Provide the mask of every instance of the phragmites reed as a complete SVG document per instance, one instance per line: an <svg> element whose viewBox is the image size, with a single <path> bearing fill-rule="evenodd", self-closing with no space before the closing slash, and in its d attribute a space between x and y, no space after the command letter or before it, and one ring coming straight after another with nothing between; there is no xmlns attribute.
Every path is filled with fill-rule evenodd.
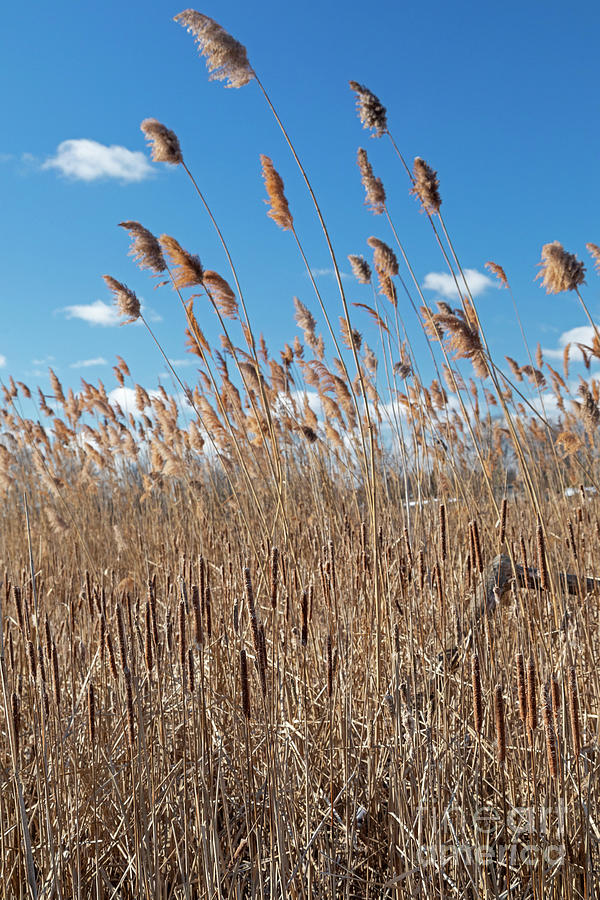
<svg viewBox="0 0 600 900"><path fill-rule="evenodd" d="M544 530L542 524L538 523L536 530L536 536L537 558L540 581L541 590L548 591L550 587L547 564Z"/></svg>
<svg viewBox="0 0 600 900"><path fill-rule="evenodd" d="M220 276L217 272L210 270L205 270L203 276L203 284L214 304L225 318L234 319L237 317L238 307L234 292L226 280Z"/></svg>
<svg viewBox="0 0 600 900"><path fill-rule="evenodd" d="M243 647L240 651L240 674L241 684L242 708L245 719L248 721L251 715L250 696L250 691L248 675L247 655L246 651Z"/></svg>
<svg viewBox="0 0 600 900"><path fill-rule="evenodd" d="M485 267L495 275L498 279L503 287L509 287L508 280L504 270L502 266L492 261L485 262Z"/></svg>
<svg viewBox="0 0 600 900"><path fill-rule="evenodd" d="M261 155L260 158L262 170L262 175L268 196L268 202L270 205L268 215L278 225L284 230L292 230L293 226L293 218L284 191L284 184L282 178L275 169L271 158L265 155Z"/></svg>
<svg viewBox="0 0 600 900"><path fill-rule="evenodd" d="M552 713L550 699L547 691L543 707L543 717L547 755L549 770L552 778L558 777L558 761L557 738L552 719Z"/></svg>
<svg viewBox="0 0 600 900"><path fill-rule="evenodd" d="M359 284L367 284L371 281L372 273L368 262L360 255L352 255L353 254L347 256L351 266L352 272Z"/></svg>
<svg viewBox="0 0 600 900"><path fill-rule="evenodd" d="M579 406L579 416L587 431L591 434L596 430L600 422L600 411L589 388L588 384L582 381L577 388L577 394L583 399Z"/></svg>
<svg viewBox="0 0 600 900"><path fill-rule="evenodd" d="M483 721L482 690L481 686L480 667L478 654L474 653L472 657L471 662L471 674L472 684L473 704L474 726L477 733L481 732Z"/></svg>
<svg viewBox="0 0 600 900"><path fill-rule="evenodd" d="M120 315L129 317L121 324L126 324L137 321L141 314L141 305L135 293L125 285L108 275L104 275L103 278L110 291L113 293L115 302L118 307Z"/></svg>
<svg viewBox="0 0 600 900"><path fill-rule="evenodd" d="M178 243L176 239L164 233L160 238L160 244L169 258L172 270L174 286L178 289L199 285L203 285L204 275L204 270L199 257L188 252Z"/></svg>
<svg viewBox="0 0 600 900"><path fill-rule="evenodd" d="M386 193L381 179L375 176L371 165L368 159L367 152L363 148L359 148L357 154L357 163L361 176L361 180L366 193L365 202L374 214L379 215L383 213L386 202Z"/></svg>
<svg viewBox="0 0 600 900"><path fill-rule="evenodd" d="M542 284L548 294L555 294L569 290L574 290L585 281L585 266L575 255L566 251L558 241L543 245L541 254L540 271L535 278L542 278Z"/></svg>
<svg viewBox="0 0 600 900"><path fill-rule="evenodd" d="M356 105L359 118L363 127L374 132L373 137L381 137L388 131L386 109L378 98L366 87L355 81L349 81L350 89L356 93Z"/></svg>
<svg viewBox="0 0 600 900"><path fill-rule="evenodd" d="M141 269L148 269L157 274L164 272L167 267L159 241L151 232L139 223L134 221L123 221L118 226L126 229L132 239L130 254Z"/></svg>
<svg viewBox="0 0 600 900"><path fill-rule="evenodd" d="M148 118L143 120L140 127L146 138L151 150L151 157L154 162L163 162L175 165L183 163L183 158L178 138L175 133L157 120L153 118Z"/></svg>
<svg viewBox="0 0 600 900"><path fill-rule="evenodd" d="M499 683L495 688L494 701L495 723L497 750L497 757L499 765L504 765L506 754L506 730L504 701L502 688Z"/></svg>
<svg viewBox="0 0 600 900"><path fill-rule="evenodd" d="M416 157L414 161L413 170L413 176L414 182L410 192L418 197L424 210L430 214L438 213L442 202L439 190L439 181L436 173L421 157Z"/></svg>
<svg viewBox="0 0 600 900"><path fill-rule="evenodd" d="M527 728L530 742L532 743L533 739L533 733L537 726L537 692L535 662L533 656L529 656L526 675L527 697L526 705L527 709Z"/></svg>
<svg viewBox="0 0 600 900"><path fill-rule="evenodd" d="M593 243L586 243L586 248L594 260L594 264L597 271L600 272L600 246Z"/></svg>
<svg viewBox="0 0 600 900"><path fill-rule="evenodd" d="M209 17L191 9L187 9L175 16L174 20L187 29L193 36L201 55L205 57L211 80L227 81L227 87L239 88L250 82L255 75L248 61L245 47L224 30L219 24Z"/></svg>
<svg viewBox="0 0 600 900"><path fill-rule="evenodd" d="M373 259L373 263L379 279L380 293L389 299L394 306L397 301L396 289L392 281L392 277L398 274L399 270L397 258L393 250L384 242L373 236L367 238L367 244L374 250Z"/></svg>
<svg viewBox="0 0 600 900"><path fill-rule="evenodd" d="M579 698L576 671L575 666L569 667L569 687L568 691L569 713L573 746L573 751L576 761L580 755L581 745L581 739L579 709Z"/></svg>

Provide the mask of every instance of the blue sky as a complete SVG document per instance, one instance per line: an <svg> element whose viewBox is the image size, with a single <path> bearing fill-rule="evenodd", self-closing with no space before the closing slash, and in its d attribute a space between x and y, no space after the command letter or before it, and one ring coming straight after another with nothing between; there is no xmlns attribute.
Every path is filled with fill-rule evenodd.
<svg viewBox="0 0 600 900"><path fill-rule="evenodd" d="M266 217L258 154L270 155L284 180L292 212L314 269L330 269L327 252L297 170L255 84L234 91L211 81L190 37L171 17L185 7L166 2L34 3L4 9L0 52L3 86L3 126L0 144L1 238L6 264L1 285L0 375L47 387L47 366L51 364L66 386L101 378L109 389L115 386L111 371L117 353L127 360L135 380L152 388L165 367L142 327L94 324L112 301L100 277L107 272L137 291L169 356L185 359L182 314L170 289L157 290L127 255L129 239L116 223L133 218L157 234L167 232L229 280L227 261L182 170L151 163L138 124L153 115L178 133L185 158L204 191L232 248L256 333L263 331L272 352L295 336L292 299L295 294L316 313L316 302L291 238ZM597 3L516 3L431 2L427 4L337 2L295 4L224 0L199 7L246 45L249 57L283 118L319 196L343 269L347 253L366 253L369 234L393 243L385 221L366 210L355 158L362 145L386 187L391 212L421 283L438 286L425 292L432 302L443 294L443 262L387 140L372 140L357 121L349 78L369 86L387 107L390 129L408 160L420 155L438 170L445 217L463 265L481 272L487 259L502 263L510 279L530 342L556 350L564 333L587 322L572 295L547 296L534 278L542 244L556 239L587 262L588 276L584 293L594 316L600 317L600 280L591 267L584 243L600 243L597 178L599 137L597 39L600 17ZM497 357L509 353L525 363L508 294L483 283L477 305ZM333 318L341 312L333 280L325 273L319 279ZM370 303L370 292L346 280L349 300ZM201 325L213 338L218 333L211 314L197 303ZM364 317L354 324L376 343ZM417 334L413 317L405 311L410 333ZM193 369L181 367L182 377L193 381Z"/></svg>

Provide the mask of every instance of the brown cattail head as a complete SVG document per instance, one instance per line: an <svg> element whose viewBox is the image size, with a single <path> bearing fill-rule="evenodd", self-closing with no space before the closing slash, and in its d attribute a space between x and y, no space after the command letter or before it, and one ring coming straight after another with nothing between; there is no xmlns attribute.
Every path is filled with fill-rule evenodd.
<svg viewBox="0 0 600 900"><path fill-rule="evenodd" d="M410 192L417 196L421 202L423 209L430 214L438 213L442 202L439 190L439 181L436 173L422 158L416 157L414 161L413 172L414 185Z"/></svg>
<svg viewBox="0 0 600 900"><path fill-rule="evenodd" d="M134 221L119 222L119 227L126 229L132 239L131 247L129 252L141 269L148 269L157 274L165 271L166 263L158 239L147 229L139 223Z"/></svg>
<svg viewBox="0 0 600 900"><path fill-rule="evenodd" d="M146 138L151 149L151 156L153 161L158 162L165 162L174 165L183 163L183 158L178 138L174 132L153 118L147 118L142 122L140 127Z"/></svg>
<svg viewBox="0 0 600 900"><path fill-rule="evenodd" d="M180 670L182 682L182 689L184 693L187 689L187 645L186 618L185 601L181 598L179 605L179 614L178 618L179 630L179 644L180 666Z"/></svg>
<svg viewBox="0 0 600 900"><path fill-rule="evenodd" d="M12 720L15 743L15 746L17 757L19 753L21 728L20 700L17 693L13 692L12 697L11 708Z"/></svg>
<svg viewBox="0 0 600 900"><path fill-rule="evenodd" d="M517 692L518 698L519 716L522 722L526 724L527 718L527 695L525 671L524 659L523 655L520 651L516 656L517 668Z"/></svg>
<svg viewBox="0 0 600 900"><path fill-rule="evenodd" d="M535 278L542 278L542 284L548 294L555 294L569 290L574 290L585 281L585 266L574 254L568 253L558 241L543 245L541 254L540 271Z"/></svg>
<svg viewBox="0 0 600 900"><path fill-rule="evenodd" d="M502 501L500 520L500 524L499 545L501 548L504 543L506 535L507 509L507 499L505 496Z"/></svg>
<svg viewBox="0 0 600 900"><path fill-rule="evenodd" d="M448 554L447 531L447 520L446 507L444 503L441 503L439 509L439 527L440 549L440 556L442 561L446 561Z"/></svg>
<svg viewBox="0 0 600 900"><path fill-rule="evenodd" d="M362 256L356 255L349 255L348 258L351 266L352 272L356 279L361 284L368 284L371 280L372 275L370 267L368 263Z"/></svg>
<svg viewBox="0 0 600 900"><path fill-rule="evenodd" d="M557 739L552 719L552 714L550 700L547 691L543 708L543 718L546 744L548 763L551 777L556 778L558 774L558 762Z"/></svg>
<svg viewBox="0 0 600 900"><path fill-rule="evenodd" d="M569 689L568 693L569 709L569 714L574 754L576 761L580 755L581 745L581 739L579 709L579 701L576 670L572 665L569 669Z"/></svg>
<svg viewBox="0 0 600 900"><path fill-rule="evenodd" d="M191 9L187 9L175 16L174 21L178 22L192 34L201 55L205 57L211 80L227 81L227 87L239 88L250 82L255 75L248 61L245 47L224 30L219 24L209 17Z"/></svg>
<svg viewBox="0 0 600 900"><path fill-rule="evenodd" d="M530 742L533 743L533 733L537 726L537 692L535 662L533 656L529 656L527 667L527 728Z"/></svg>
<svg viewBox="0 0 600 900"><path fill-rule="evenodd" d="M122 324L127 324L135 321L141 316L141 306L139 300L134 292L125 285L108 275L104 275L103 278L109 289L113 294L115 302L118 307L120 315L129 317Z"/></svg>
<svg viewBox="0 0 600 900"><path fill-rule="evenodd" d="M90 682L88 689L88 735L92 752L93 753L95 744L96 732L96 713L95 696L93 684Z"/></svg>
<svg viewBox="0 0 600 900"><path fill-rule="evenodd" d="M473 703L474 725L475 729L478 734L481 732L483 721L482 690L481 686L480 667L478 654L474 653L472 657L471 664Z"/></svg>
<svg viewBox="0 0 600 900"><path fill-rule="evenodd" d="M282 178L275 169L272 160L266 155L260 155L262 170L262 175L268 196L268 202L270 205L268 216L274 220L283 230L293 230L293 219L284 191L284 184Z"/></svg>
<svg viewBox="0 0 600 900"><path fill-rule="evenodd" d="M383 213L386 202L386 196L384 187L380 178L375 177L372 167L368 159L367 152L363 148L359 148L357 155L357 163L361 176L362 183L366 193L365 202L374 214L379 215Z"/></svg>
<svg viewBox="0 0 600 900"><path fill-rule="evenodd" d="M495 689L494 700L495 721L496 731L497 750L498 764L504 765L506 754L506 729L505 722L504 699L501 685L497 684Z"/></svg>
<svg viewBox="0 0 600 900"><path fill-rule="evenodd" d="M555 675L553 676L550 684L552 709L555 730L556 730L558 734L559 728L559 719L561 704L561 691L559 682Z"/></svg>
<svg viewBox="0 0 600 900"><path fill-rule="evenodd" d="M546 555L544 530L542 524L538 523L536 531L536 543L537 549L538 567L540 579L540 586L542 590L547 591L550 589Z"/></svg>
<svg viewBox="0 0 600 900"><path fill-rule="evenodd" d="M251 712L250 701L250 692L248 674L248 670L246 650L242 648L240 651L240 673L241 683L242 705L243 713L246 720L250 719Z"/></svg>
<svg viewBox="0 0 600 900"><path fill-rule="evenodd" d="M145 606L145 625L144 648L144 654L146 667L149 674L152 670L154 662L153 645L152 618L150 602L147 598Z"/></svg>
<svg viewBox="0 0 600 900"><path fill-rule="evenodd" d="M301 640L302 646L306 646L308 637L308 612L309 608L308 597L308 591L304 590L302 593L301 602Z"/></svg>
<svg viewBox="0 0 600 900"><path fill-rule="evenodd" d="M328 697L331 699L333 692L333 659L331 635L328 633L326 645L327 665L327 683Z"/></svg>
<svg viewBox="0 0 600 900"><path fill-rule="evenodd" d="M273 609L276 609L277 605L278 571L279 573L279 551L277 547L273 547L271 555L271 605Z"/></svg>
<svg viewBox="0 0 600 900"><path fill-rule="evenodd" d="M386 110L378 98L366 87L355 81L349 81L350 89L356 93L356 101L357 111L363 128L373 130L373 137L380 137L387 132L387 121Z"/></svg>

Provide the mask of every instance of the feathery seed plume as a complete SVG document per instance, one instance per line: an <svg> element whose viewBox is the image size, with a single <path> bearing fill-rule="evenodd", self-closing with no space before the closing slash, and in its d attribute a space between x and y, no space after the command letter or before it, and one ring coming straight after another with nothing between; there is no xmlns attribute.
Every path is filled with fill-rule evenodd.
<svg viewBox="0 0 600 900"><path fill-rule="evenodd" d="M366 193L365 204L369 206L372 212L377 215L382 214L386 201L386 196L384 187L380 178L375 177L374 173L366 152L363 148L359 148L357 155L357 164L360 170L362 183Z"/></svg>
<svg viewBox="0 0 600 900"><path fill-rule="evenodd" d="M179 289L203 284L204 271L199 257L188 252L171 236L164 234L160 238L160 242L164 251L170 259L175 287Z"/></svg>
<svg viewBox="0 0 600 900"><path fill-rule="evenodd" d="M104 275L103 278L108 287L114 295L114 299L119 309L120 314L129 317L121 324L125 324L136 321L141 316L141 310L140 303L135 293L125 285L108 275Z"/></svg>
<svg viewBox="0 0 600 900"><path fill-rule="evenodd" d="M503 268L498 264L492 261L485 262L485 267L495 275L504 287L509 287L507 277Z"/></svg>
<svg viewBox="0 0 600 900"><path fill-rule="evenodd" d="M233 291L225 279L213 270L204 270L203 283L205 287L211 294L213 301L224 317L235 320L238 310L237 302Z"/></svg>
<svg viewBox="0 0 600 900"><path fill-rule="evenodd" d="M291 230L293 227L293 218L289 209L289 205L284 193L284 184L282 178L275 169L272 160L267 156L261 154L260 158L262 169L262 174L269 199L270 207L268 214L283 230Z"/></svg>
<svg viewBox="0 0 600 900"><path fill-rule="evenodd" d="M542 248L541 261L538 265L541 269L536 278L542 278L542 284L548 294L555 294L568 290L574 290L585 281L585 266L575 255L566 251L558 241L545 244Z"/></svg>
<svg viewBox="0 0 600 900"><path fill-rule="evenodd" d="M183 158L178 138L176 134L154 118L148 118L143 120L140 127L146 138L151 150L151 157L154 162L165 162L174 165L183 163Z"/></svg>
<svg viewBox="0 0 600 900"><path fill-rule="evenodd" d="M586 248L594 260L596 270L600 273L600 246L593 243L587 243Z"/></svg>
<svg viewBox="0 0 600 900"><path fill-rule="evenodd" d="M431 168L422 158L416 157L414 161L413 171L414 185L410 192L419 198L425 211L430 214L438 213L442 202L439 190L439 182L436 171Z"/></svg>
<svg viewBox="0 0 600 900"><path fill-rule="evenodd" d="M193 36L197 44L200 54L206 58L207 67L210 73L210 80L219 80L227 82L227 87L239 88L250 82L255 76L247 58L247 52L244 46L224 30L219 24L209 17L191 9L187 9L176 15L173 19L187 29Z"/></svg>
<svg viewBox="0 0 600 900"><path fill-rule="evenodd" d="M387 132L387 120L386 109L377 97L366 87L355 81L350 81L349 85L356 95L356 105L360 121L365 129L370 129L374 131L373 137L380 137Z"/></svg>
<svg viewBox="0 0 600 900"><path fill-rule="evenodd" d="M353 254L347 256L354 276L360 284L368 284L370 281L372 276L371 269L367 261L360 255L351 255Z"/></svg>
<svg viewBox="0 0 600 900"><path fill-rule="evenodd" d="M127 230L132 240L131 248L129 252L141 269L148 269L157 274L166 270L166 263L158 239L147 229L139 223L134 221L125 221L118 224Z"/></svg>

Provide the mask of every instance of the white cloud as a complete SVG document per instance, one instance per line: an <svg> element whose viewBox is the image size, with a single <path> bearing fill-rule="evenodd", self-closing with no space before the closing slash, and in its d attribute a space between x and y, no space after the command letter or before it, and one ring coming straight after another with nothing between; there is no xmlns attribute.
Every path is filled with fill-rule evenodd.
<svg viewBox="0 0 600 900"><path fill-rule="evenodd" d="M5 367L7 363L7 359L5 355L0 354L0 367Z"/></svg>
<svg viewBox="0 0 600 900"><path fill-rule="evenodd" d="M587 346L591 346L594 338L594 329L589 326L579 326L566 331L558 337L558 348L543 348L543 352L544 356L552 360L562 360L565 348L567 344L572 344L570 351L570 359L575 362L582 361L583 355L575 344L583 344ZM600 332L600 325L597 326Z"/></svg>
<svg viewBox="0 0 600 900"><path fill-rule="evenodd" d="M317 277L331 277L335 278L336 276L335 270L332 268L312 268L312 274ZM352 276L348 273L340 270L340 277L343 279L347 279Z"/></svg>
<svg viewBox="0 0 600 900"><path fill-rule="evenodd" d="M109 326L120 325L121 318L116 307L105 303L99 299L90 304L73 305L63 308L62 311L69 319L76 318L87 322L92 325Z"/></svg>
<svg viewBox="0 0 600 900"><path fill-rule="evenodd" d="M107 365L107 361L102 357L93 358L85 360L81 360L70 364L69 367L75 369L85 368L90 367L103 366Z"/></svg>
<svg viewBox="0 0 600 900"><path fill-rule="evenodd" d="M73 139L60 142L55 155L47 159L41 167L45 169L57 169L65 176L78 180L91 181L103 178L114 178L124 182L139 182L153 174L153 169L144 153L137 151L131 151L122 146L116 145L107 146L89 139Z"/></svg>
<svg viewBox="0 0 600 900"><path fill-rule="evenodd" d="M434 291L449 300L459 299L459 295L454 278L450 273L438 272L431 272L426 275L422 285L423 289ZM476 297L490 288L499 288L498 283L490 278L485 274L474 269L467 268L463 271L472 296ZM464 284L460 275L457 280L460 287L464 290Z"/></svg>

